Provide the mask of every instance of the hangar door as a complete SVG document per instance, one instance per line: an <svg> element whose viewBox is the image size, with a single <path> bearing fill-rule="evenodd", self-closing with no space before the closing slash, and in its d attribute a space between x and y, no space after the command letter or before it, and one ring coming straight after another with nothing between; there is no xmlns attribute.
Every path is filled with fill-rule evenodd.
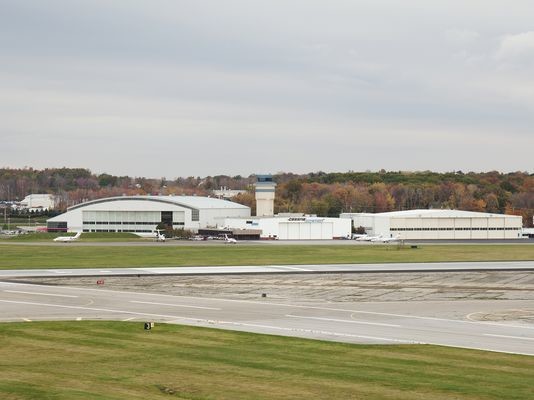
<svg viewBox="0 0 534 400"><path fill-rule="evenodd" d="M333 223L328 222L324 223L294 222L281 222L279 225L279 239L296 240L327 239L333 239Z"/></svg>

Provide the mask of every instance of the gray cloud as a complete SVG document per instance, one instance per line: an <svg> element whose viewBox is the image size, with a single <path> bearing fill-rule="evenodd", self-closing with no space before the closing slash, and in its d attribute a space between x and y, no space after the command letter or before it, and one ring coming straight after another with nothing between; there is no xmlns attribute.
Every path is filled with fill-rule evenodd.
<svg viewBox="0 0 534 400"><path fill-rule="evenodd" d="M3 144L2 166L86 166L98 172L166 177L213 174L246 174L256 171L286 171L391 169L474 170L532 170L531 151L534 144L534 78L532 74L534 6L527 1L516 1L513 8L505 1L471 1L466 4L437 1L273 1L269 2L235 1L14 1L0 0L0 121L0 140Z"/></svg>

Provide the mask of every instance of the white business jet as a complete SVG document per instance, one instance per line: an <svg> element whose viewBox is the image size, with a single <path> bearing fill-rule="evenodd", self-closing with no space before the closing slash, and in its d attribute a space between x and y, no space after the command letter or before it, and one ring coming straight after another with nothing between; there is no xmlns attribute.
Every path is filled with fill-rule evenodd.
<svg viewBox="0 0 534 400"><path fill-rule="evenodd" d="M394 237L384 238L382 240L383 243L396 242L401 240L400 234L399 234Z"/></svg>
<svg viewBox="0 0 534 400"><path fill-rule="evenodd" d="M53 241L58 242L70 242L75 241L79 239L82 233L80 230L79 232L77 232L75 236L62 236L54 238Z"/></svg>
<svg viewBox="0 0 534 400"><path fill-rule="evenodd" d="M164 234L160 233L162 232L162 230L156 229L155 231L156 237L156 241L158 241L165 242L166 238L165 238Z"/></svg>
<svg viewBox="0 0 534 400"><path fill-rule="evenodd" d="M377 237L371 240L373 242L377 242L388 243L395 242L400 240L400 234L399 234L394 237L383 237L380 235Z"/></svg>
<svg viewBox="0 0 534 400"><path fill-rule="evenodd" d="M370 236L366 234L354 234L353 237L354 240L359 241L368 241Z"/></svg>
<svg viewBox="0 0 534 400"><path fill-rule="evenodd" d="M377 242L382 240L382 235L379 235L373 236L365 234L366 235L361 235L361 236L356 238L355 240L358 241Z"/></svg>
<svg viewBox="0 0 534 400"><path fill-rule="evenodd" d="M226 234L225 233L224 238L225 242L231 244L237 244L237 240L235 238L231 238Z"/></svg>

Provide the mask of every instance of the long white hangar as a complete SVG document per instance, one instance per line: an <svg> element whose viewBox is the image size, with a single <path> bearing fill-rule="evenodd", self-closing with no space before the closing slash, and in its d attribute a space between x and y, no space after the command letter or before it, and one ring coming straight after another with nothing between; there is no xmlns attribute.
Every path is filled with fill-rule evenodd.
<svg viewBox="0 0 534 400"><path fill-rule="evenodd" d="M99 199L87 202L68 208L67 212L47 220L47 227L49 231L117 232L130 232L142 235L152 233L160 222L177 229L182 228L196 231L200 228L208 226L221 226L226 218L245 218L250 217L251 211L249 207L229 201L214 198L195 196L123 196Z"/></svg>
<svg viewBox="0 0 534 400"><path fill-rule="evenodd" d="M306 240L321 239L326 240L333 239L350 238L351 230L351 225L350 220L346 219L322 217L303 215L293 215L289 216L279 215L270 217L232 218L225 219L225 226L234 229L257 229L261 230L261 239L268 239L295 240Z"/></svg>
<svg viewBox="0 0 534 400"><path fill-rule="evenodd" d="M355 228L363 227L368 235L381 235L385 237L398 237L405 239L516 239L521 237L522 225L522 216L452 210L432 209L411 210L371 214L372 213L344 213L339 216L343 218L350 218Z"/></svg>

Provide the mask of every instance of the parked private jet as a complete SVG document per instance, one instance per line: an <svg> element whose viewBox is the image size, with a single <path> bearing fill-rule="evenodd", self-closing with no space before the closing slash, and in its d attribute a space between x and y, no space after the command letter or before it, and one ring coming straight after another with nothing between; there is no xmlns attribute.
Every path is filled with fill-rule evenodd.
<svg viewBox="0 0 534 400"><path fill-rule="evenodd" d="M237 240L235 238L231 238L226 234L225 233L224 238L225 242L231 244L237 244Z"/></svg>
<svg viewBox="0 0 534 400"><path fill-rule="evenodd" d="M162 230L156 229L155 232L156 241L158 241L165 242L166 238L165 238L164 234L160 233L162 232Z"/></svg>
<svg viewBox="0 0 534 400"><path fill-rule="evenodd" d="M68 242L75 241L79 239L82 233L81 231L79 232L77 232L75 236L62 236L54 238L53 241L58 242Z"/></svg>
<svg viewBox="0 0 534 400"><path fill-rule="evenodd" d="M382 235L379 235L379 237L374 238L370 241L373 242L379 242L386 243L395 242L400 240L400 235L396 235L395 237L382 237Z"/></svg>
<svg viewBox="0 0 534 400"><path fill-rule="evenodd" d="M366 241L370 240L370 236L366 234L354 234L353 237L354 240L359 241Z"/></svg>
<svg viewBox="0 0 534 400"><path fill-rule="evenodd" d="M382 242L385 243L392 242L396 242L401 240L400 234L399 234L394 237L387 238L383 238Z"/></svg>
<svg viewBox="0 0 534 400"><path fill-rule="evenodd" d="M382 239L382 235L372 236L365 234L366 235L361 235L354 240L361 241L368 241L372 242L381 240Z"/></svg>

